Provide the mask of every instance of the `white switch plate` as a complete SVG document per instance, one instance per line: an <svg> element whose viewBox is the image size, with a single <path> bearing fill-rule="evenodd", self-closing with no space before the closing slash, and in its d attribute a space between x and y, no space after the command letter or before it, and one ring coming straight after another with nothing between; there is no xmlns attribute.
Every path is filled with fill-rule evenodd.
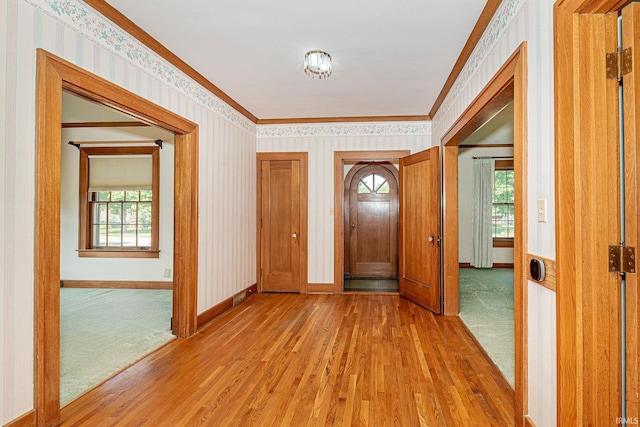
<svg viewBox="0 0 640 427"><path fill-rule="evenodd" d="M544 198L542 199L538 199L537 202L537 206L538 222L547 222L547 200L548 199Z"/></svg>
<svg viewBox="0 0 640 427"><path fill-rule="evenodd" d="M329 214L330 216L334 216L334 208L330 208L329 210Z"/></svg>
<svg viewBox="0 0 640 427"><path fill-rule="evenodd" d="M171 276L171 269L166 269L165 268L163 277L166 278L170 278Z"/></svg>

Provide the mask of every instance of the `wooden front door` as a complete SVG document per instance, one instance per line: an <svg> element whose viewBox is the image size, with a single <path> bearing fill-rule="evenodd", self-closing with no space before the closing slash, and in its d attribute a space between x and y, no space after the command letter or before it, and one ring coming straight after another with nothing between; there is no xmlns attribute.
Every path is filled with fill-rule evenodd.
<svg viewBox="0 0 640 427"><path fill-rule="evenodd" d="M359 170L352 178L349 193L349 221L347 225L350 235L349 241L350 253L350 277L389 278L397 278L398 264L397 252L398 208L398 185L395 175L386 167L378 165L369 165Z"/></svg>
<svg viewBox="0 0 640 427"><path fill-rule="evenodd" d="M261 291L301 292L301 189L300 160L264 160L260 162L261 183L260 187L261 213L261 242L260 266L261 272Z"/></svg>
<svg viewBox="0 0 640 427"><path fill-rule="evenodd" d="M400 215L399 238L399 293L435 313L441 312L440 271L440 199L438 146L400 159L400 180L399 211Z"/></svg>

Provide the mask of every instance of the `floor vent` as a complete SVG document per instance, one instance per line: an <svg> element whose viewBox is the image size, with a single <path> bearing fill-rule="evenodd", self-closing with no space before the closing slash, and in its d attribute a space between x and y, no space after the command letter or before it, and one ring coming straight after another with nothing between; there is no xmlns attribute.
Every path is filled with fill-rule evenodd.
<svg viewBox="0 0 640 427"><path fill-rule="evenodd" d="M243 302L246 298L245 290L233 296L233 306L235 306Z"/></svg>

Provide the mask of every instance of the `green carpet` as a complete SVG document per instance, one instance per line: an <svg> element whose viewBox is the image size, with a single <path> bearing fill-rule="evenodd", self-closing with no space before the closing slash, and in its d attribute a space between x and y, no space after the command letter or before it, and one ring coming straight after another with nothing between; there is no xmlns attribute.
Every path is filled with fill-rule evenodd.
<svg viewBox="0 0 640 427"><path fill-rule="evenodd" d="M172 315L172 290L114 289L88 289L60 288L61 306L61 407L160 346L174 338L170 329L170 319Z"/></svg>
<svg viewBox="0 0 640 427"><path fill-rule="evenodd" d="M514 278L512 269L475 269L460 269L459 283L460 295L460 316L464 322L513 387L514 383L515 357L514 342L514 293L513 288Z"/></svg>

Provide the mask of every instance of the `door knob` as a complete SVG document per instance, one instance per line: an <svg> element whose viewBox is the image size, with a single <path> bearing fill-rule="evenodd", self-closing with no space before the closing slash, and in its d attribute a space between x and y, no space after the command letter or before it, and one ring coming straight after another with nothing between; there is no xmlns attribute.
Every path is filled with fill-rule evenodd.
<svg viewBox="0 0 640 427"><path fill-rule="evenodd" d="M355 226L355 222L352 222L351 225L352 228L354 229L356 225Z"/></svg>
<svg viewBox="0 0 640 427"><path fill-rule="evenodd" d="M297 239L297 234L295 231L292 235L293 239Z"/></svg>
<svg viewBox="0 0 640 427"><path fill-rule="evenodd" d="M433 246L435 243L435 236L429 236L428 239L428 241L432 243Z"/></svg>

